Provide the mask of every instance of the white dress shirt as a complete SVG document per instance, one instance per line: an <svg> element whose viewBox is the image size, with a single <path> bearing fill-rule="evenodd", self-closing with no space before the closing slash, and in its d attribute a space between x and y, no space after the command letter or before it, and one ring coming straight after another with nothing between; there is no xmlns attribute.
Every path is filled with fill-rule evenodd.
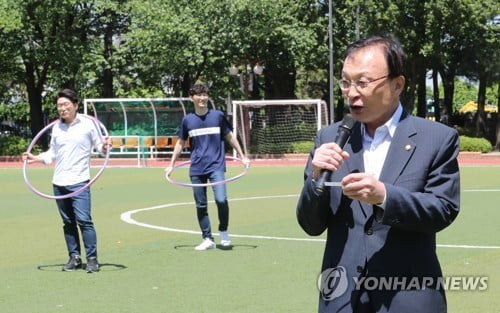
<svg viewBox="0 0 500 313"><path fill-rule="evenodd" d="M387 122L376 129L373 138L367 133L364 123L361 126L361 130L363 138L363 142L364 154L363 152L365 172L370 174L379 180L383 165L398 124L402 113L402 107L400 103L398 107L392 116Z"/></svg>
<svg viewBox="0 0 500 313"><path fill-rule="evenodd" d="M60 122L53 125L49 151L48 150L40 155L43 159L45 164L49 164L56 161L52 184L62 186L68 186L83 182L90 179L90 158L92 147L95 146L100 153L103 146L102 137L99 133L100 130L93 120L78 113L75 119L71 124Z"/></svg>
<svg viewBox="0 0 500 313"><path fill-rule="evenodd" d="M402 114L402 108L401 103L388 121L384 124L378 127L375 131L373 138L368 134L363 123L361 129L363 141L363 147L364 151L363 153L365 172L373 176L378 180L380 176L391 142ZM385 197L384 200L380 206L383 208L385 207Z"/></svg>

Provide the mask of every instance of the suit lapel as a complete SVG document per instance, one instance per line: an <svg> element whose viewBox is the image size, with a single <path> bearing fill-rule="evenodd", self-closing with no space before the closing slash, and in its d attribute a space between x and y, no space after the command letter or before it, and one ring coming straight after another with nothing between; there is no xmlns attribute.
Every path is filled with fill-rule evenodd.
<svg viewBox="0 0 500 313"><path fill-rule="evenodd" d="M345 163L348 169L348 173L359 172L364 172L364 167L363 150L362 143L361 128L359 123L356 123L349 141L351 144L347 145L345 151L349 153L350 157L347 159Z"/></svg>
<svg viewBox="0 0 500 313"><path fill-rule="evenodd" d="M408 163L416 148L416 144L411 138L416 132L410 117L406 112L403 112L390 146L384 164L380 177L380 181L393 184L403 171ZM349 144L344 149L350 154L350 158L345 163L349 173L358 172L365 172L364 164L361 128L358 122L353 131ZM373 206L359 201L355 201L366 219L373 214Z"/></svg>
<svg viewBox="0 0 500 313"><path fill-rule="evenodd" d="M347 167L349 173L365 172L364 164L363 149L362 141L361 128L359 123L357 123L354 129L350 138L350 145L346 146L346 150L350 155L349 159L347 159L345 163ZM354 201L353 204L354 206L358 206L359 210L354 208L354 212L362 212L364 219L368 219L373 213L373 207L369 204L358 201Z"/></svg>
<svg viewBox="0 0 500 313"><path fill-rule="evenodd" d="M411 121L411 117L405 112L403 112L390 146L380 176L380 181L393 184L403 171L414 152L416 148L415 142L410 138L416 134L416 131Z"/></svg>

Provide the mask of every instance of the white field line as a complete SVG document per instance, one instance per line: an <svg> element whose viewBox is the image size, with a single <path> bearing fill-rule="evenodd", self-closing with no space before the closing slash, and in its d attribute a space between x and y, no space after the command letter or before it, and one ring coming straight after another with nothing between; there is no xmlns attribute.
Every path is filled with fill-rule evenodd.
<svg viewBox="0 0 500 313"><path fill-rule="evenodd" d="M155 210L165 208L183 205L194 205L194 202L180 202L176 203L165 204L127 211L120 215L121 220L127 223L147 228L165 231L201 235L200 231L189 230L155 225L139 222L132 218L132 215L136 213ZM325 239L309 238L279 237L275 236L232 234L231 234L231 237L240 238L265 239L270 240L298 241L317 242L325 242ZM449 248L478 249L500 249L500 246L451 245L437 244L438 247ZM241 201L265 199L299 197L296 193L295 195L286 195L264 196L249 197L232 199L229 201ZM212 233L218 236L218 233ZM209 202L214 203L214 200Z"/></svg>

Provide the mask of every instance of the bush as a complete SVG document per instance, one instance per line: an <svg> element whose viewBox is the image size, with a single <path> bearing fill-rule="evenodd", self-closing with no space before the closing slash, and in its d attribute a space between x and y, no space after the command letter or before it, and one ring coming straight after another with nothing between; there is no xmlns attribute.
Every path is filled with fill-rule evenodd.
<svg viewBox="0 0 500 313"><path fill-rule="evenodd" d="M292 153L310 153L311 150L314 146L314 141L302 141L300 142L296 142L291 144L292 148Z"/></svg>
<svg viewBox="0 0 500 313"><path fill-rule="evenodd" d="M314 140L317 131L314 124L308 124L303 122L301 123L269 126L262 128L255 127L251 129L250 140L250 147L247 149L254 154L263 154L267 153L274 154L301 153L309 153L314 144Z"/></svg>
<svg viewBox="0 0 500 313"><path fill-rule="evenodd" d="M249 150L250 153L255 154L279 154L292 153L292 148L291 143L288 143L284 142L284 143L262 144L252 145Z"/></svg>
<svg viewBox="0 0 500 313"><path fill-rule="evenodd" d="M476 138L464 136L460 136L460 145L459 147L460 151L480 152L485 153L489 152L493 149L491 144L487 139L483 138Z"/></svg>
<svg viewBox="0 0 500 313"><path fill-rule="evenodd" d="M301 154L310 152L314 145L314 141L301 141L299 142L275 142L271 144L260 144L252 145L249 152L253 154Z"/></svg>
<svg viewBox="0 0 500 313"><path fill-rule="evenodd" d="M29 139L27 139L14 135L0 136L0 155L7 156L19 155L26 151L30 143Z"/></svg>

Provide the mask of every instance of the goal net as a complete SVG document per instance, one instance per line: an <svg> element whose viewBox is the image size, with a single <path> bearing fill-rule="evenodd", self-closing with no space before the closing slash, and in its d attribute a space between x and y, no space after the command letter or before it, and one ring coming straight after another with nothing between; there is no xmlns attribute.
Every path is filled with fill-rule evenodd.
<svg viewBox="0 0 500 313"><path fill-rule="evenodd" d="M233 125L234 131L238 136L245 154L277 154L308 153L313 146L313 142L318 130L328 125L328 117L326 104L323 100L315 99L309 100L269 100L247 101L233 101Z"/></svg>

